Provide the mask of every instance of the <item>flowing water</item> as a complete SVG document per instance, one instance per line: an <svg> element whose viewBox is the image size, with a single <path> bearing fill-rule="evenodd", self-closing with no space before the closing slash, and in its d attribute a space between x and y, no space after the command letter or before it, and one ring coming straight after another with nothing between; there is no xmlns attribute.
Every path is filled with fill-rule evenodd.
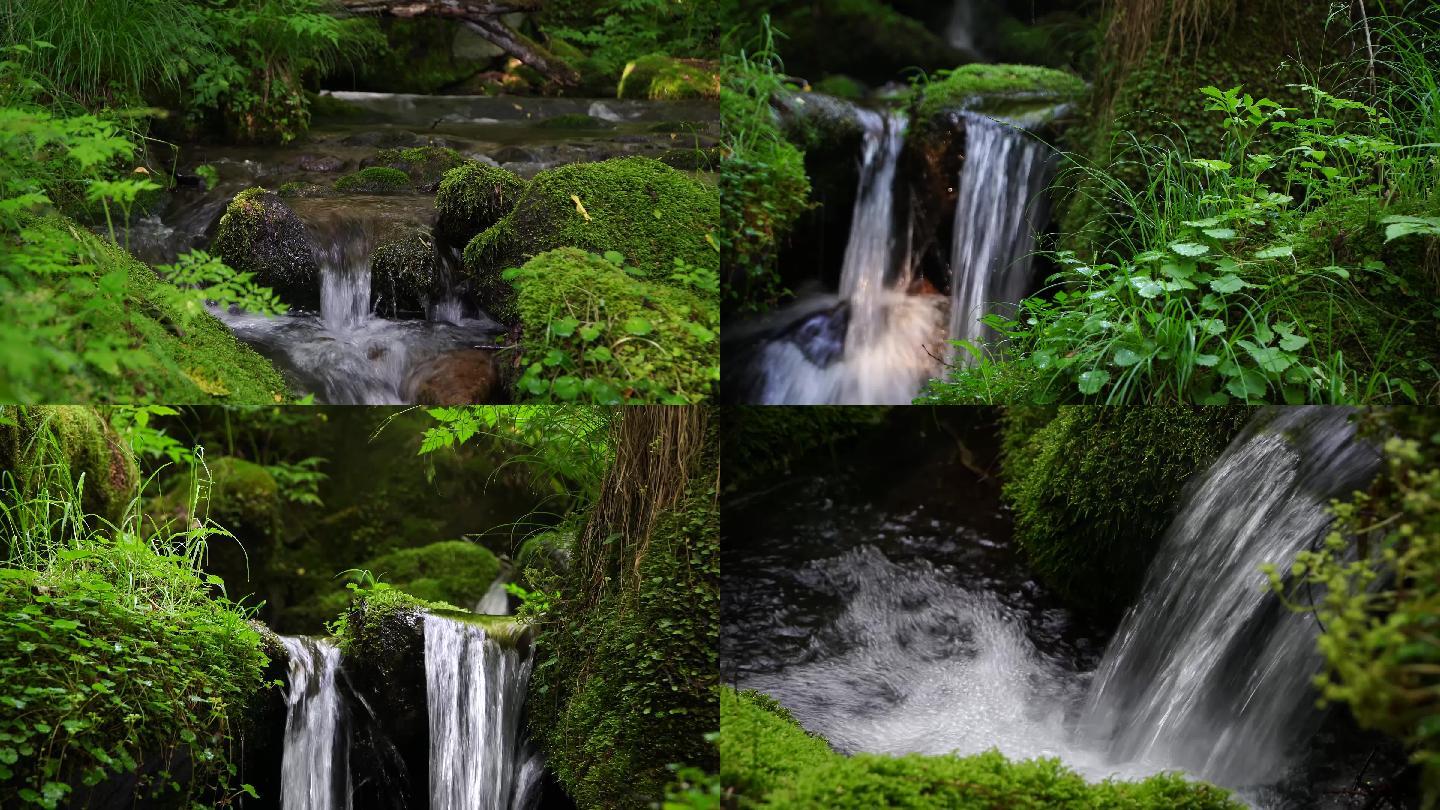
<svg viewBox="0 0 1440 810"><path fill-rule="evenodd" d="M975 0L955 0L945 32L947 42L954 48L978 54L976 42L975 27L977 16L977 11L975 7Z"/></svg>
<svg viewBox="0 0 1440 810"><path fill-rule="evenodd" d="M509 603L509 595L505 587L510 580L509 572L502 572L488 588L476 605L473 612L485 615L497 615L501 616L510 614Z"/></svg>
<svg viewBox="0 0 1440 810"><path fill-rule="evenodd" d="M289 656L289 691L282 771L282 806L287 810L347 810L351 805L351 786L348 768L348 739L344 729L343 708L335 682L340 666L340 650L327 641L304 637L282 637Z"/></svg>
<svg viewBox="0 0 1440 810"><path fill-rule="evenodd" d="M432 810L520 810L538 803L539 776L543 765L523 734L522 711L532 662L529 653L503 644L488 635L480 626L436 616L425 616L424 625L430 735L430 793Z"/></svg>
<svg viewBox="0 0 1440 810"><path fill-rule="evenodd" d="M762 351L763 387L758 399L766 404L906 404L937 369L937 361L927 346L939 351L941 303L936 296L909 296L908 229L902 240L895 210L896 174L907 124L903 115L858 109L859 120L865 129L859 187L840 279L839 305L801 322L788 338L770 341Z"/></svg>
<svg viewBox="0 0 1440 810"><path fill-rule="evenodd" d="M1023 130L983 115L965 112L966 156L959 178L959 199L956 207L952 245L952 291L949 328L950 339L970 342L976 346L995 337L994 331L980 323L985 315L995 311L994 304L1016 304L1033 288L1032 267L1037 235L1048 217L1046 190L1053 170L1050 148Z"/></svg>
<svg viewBox="0 0 1440 810"><path fill-rule="evenodd" d="M868 482L889 494L853 491L830 470L804 491L786 490L786 509L808 513L785 523L762 505L732 522L751 540L724 560L722 670L728 682L773 694L803 724L845 752L973 754L995 747L1014 759L1054 755L1089 779L1134 778L1176 769L1236 789L1257 807L1316 807L1315 786L1293 778L1322 719L1309 680L1316 670L1313 619L1288 612L1266 588L1260 565L1274 562L1281 570L1327 531L1326 501L1363 485L1378 461L1373 449L1356 438L1343 409L1265 411L1192 486L1151 567L1141 596L1100 658L1095 633L1054 604L1007 550L992 486L949 472L866 473ZM962 502L947 511L935 499Z"/></svg>

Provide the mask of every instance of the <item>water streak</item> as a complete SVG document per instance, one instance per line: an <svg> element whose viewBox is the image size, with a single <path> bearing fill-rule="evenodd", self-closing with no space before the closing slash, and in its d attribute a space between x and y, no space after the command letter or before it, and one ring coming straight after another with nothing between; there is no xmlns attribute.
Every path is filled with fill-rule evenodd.
<svg viewBox="0 0 1440 810"><path fill-rule="evenodd" d="M1048 215L1045 193L1052 171L1051 149L1024 131L976 113L966 112L966 157L960 175L951 254L952 292L949 338L978 344L994 336L994 331L982 325L981 318L994 310L993 303L1016 304L1032 289L1032 257L1036 247L1035 236Z"/></svg>
<svg viewBox="0 0 1440 810"><path fill-rule="evenodd" d="M348 810L351 805L351 788L348 766L348 741L343 728L343 714L335 680L340 664L340 650L328 641L299 637L281 637L289 656L289 691L282 771L282 806L288 810Z"/></svg>
<svg viewBox="0 0 1440 810"><path fill-rule="evenodd" d="M520 720L532 662L529 654L496 642L481 627L441 617L425 616L424 626L430 736L430 793L432 810L510 810L518 799L532 800L526 785L537 778L525 768L532 755Z"/></svg>
<svg viewBox="0 0 1440 810"><path fill-rule="evenodd" d="M505 587L509 580L508 574L503 572L492 583L475 607L474 612L479 614L490 615L509 615L509 595Z"/></svg>

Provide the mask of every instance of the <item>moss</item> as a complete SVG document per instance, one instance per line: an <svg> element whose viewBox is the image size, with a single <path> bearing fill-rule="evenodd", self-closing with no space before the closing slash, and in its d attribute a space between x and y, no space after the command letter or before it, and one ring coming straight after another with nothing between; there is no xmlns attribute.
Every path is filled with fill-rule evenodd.
<svg viewBox="0 0 1440 810"><path fill-rule="evenodd" d="M617 252L647 276L661 277L670 272L677 258L692 266L715 268L719 257L709 241L718 219L718 191L650 158L627 157L595 163L577 163L542 172L530 182L508 215L473 238L464 251L464 266L482 292L481 305L504 322L514 323L513 294L499 274L541 253L561 247L573 247L596 253Z"/></svg>
<svg viewBox="0 0 1440 810"><path fill-rule="evenodd" d="M604 258L573 248L562 248L539 255L525 265L515 279L515 314L522 328L522 365L532 367L521 383L520 397L547 393L561 376L600 381L614 389L598 397L602 402L618 398L646 401L677 400L695 403L708 397L719 376L719 314L716 302L693 291L638 279ZM577 320L575 327L564 331L551 324L564 317ZM560 364L546 361L553 350L566 360Z"/></svg>
<svg viewBox="0 0 1440 810"><path fill-rule="evenodd" d="M582 113L573 113L546 118L534 125L537 129L581 130L609 129L614 127L613 123Z"/></svg>
<svg viewBox="0 0 1440 810"><path fill-rule="evenodd" d="M396 551L368 561L360 567L371 572L398 589L427 602L467 605L477 600L495 579L499 571L499 562L493 553L476 543L457 540L439 542L424 546Z"/></svg>
<svg viewBox="0 0 1440 810"><path fill-rule="evenodd" d="M775 29L788 35L782 46L787 70L797 76L848 75L878 86L896 78L904 70L932 71L962 62L966 56L946 43L936 28L900 12L882 0L813 0L807 3L789 5L790 11L776 18Z"/></svg>
<svg viewBox="0 0 1440 810"><path fill-rule="evenodd" d="M446 172L470 162L456 150L445 147L424 146L408 148L386 149L379 151L373 160L376 165L404 172L412 185L417 188L424 189L435 186ZM395 181L392 174L388 180Z"/></svg>
<svg viewBox="0 0 1440 810"><path fill-rule="evenodd" d="M1067 72L1030 65L971 64L956 69L941 79L917 86L912 92L911 99L916 121L929 120L953 110L965 108L983 108L990 97L1042 97L1056 101L1075 101L1085 94L1087 87L1083 79Z"/></svg>
<svg viewBox="0 0 1440 810"><path fill-rule="evenodd" d="M334 190L347 193L380 194L408 190L410 186L410 177L403 171L387 167L376 166L363 169L339 179L333 185Z"/></svg>
<svg viewBox="0 0 1440 810"><path fill-rule="evenodd" d="M512 210L526 186L526 182L510 171L483 163L471 162L445 172L438 188L435 203L438 214L437 233L457 245L465 244L477 234L493 225Z"/></svg>
<svg viewBox="0 0 1440 810"><path fill-rule="evenodd" d="M261 187L253 187L238 194L232 199L220 221L212 246L213 252L236 270L253 274L258 283L272 288L289 305L309 309L319 309L319 266L303 223L277 195Z"/></svg>
<svg viewBox="0 0 1440 810"><path fill-rule="evenodd" d="M31 406L22 408L0 407L0 469L10 474L3 486L15 486L25 497L36 497L44 490L57 488L51 483L53 476L62 475L83 489L83 506L87 513L99 516L112 523L119 523L138 490L140 477L134 456L103 416L93 408L77 406Z"/></svg>
<svg viewBox="0 0 1440 810"><path fill-rule="evenodd" d="M374 311L394 318L401 312L424 312L425 306L435 288L438 270L436 251L430 234L425 229L415 229L378 245L371 253L371 303Z"/></svg>
<svg viewBox="0 0 1440 810"><path fill-rule="evenodd" d="M1117 408L1062 406L1047 420L1048 411L1018 410L1007 413L1004 436L1004 496L1014 509L1015 539L1037 576L1074 606L1116 618L1136 597L1147 565L1179 507L1184 485L1221 453L1252 412L1244 407L1196 409L1185 407Z"/></svg>
<svg viewBox="0 0 1440 810"><path fill-rule="evenodd" d="M844 99L856 101L863 99L868 95L869 89L865 84L851 77L841 74L827 76L813 85L814 91Z"/></svg>
<svg viewBox="0 0 1440 810"><path fill-rule="evenodd" d="M1243 806L1222 789L1169 773L1133 783L1110 781L1090 785L1054 758L1012 762L995 750L967 757L911 755L896 757L862 754L847 758L830 750L827 742L804 731L784 709L765 695L720 688L722 785L745 799L748 807L852 809L886 807L916 810L987 810L994 807L1155 810L1183 807L1193 810L1240 810Z"/></svg>
<svg viewBox="0 0 1440 810"><path fill-rule="evenodd" d="M622 73L617 92L618 98L661 100L718 99L720 87L719 74L713 62L691 59L677 59L661 54L649 54L629 62Z"/></svg>
<svg viewBox="0 0 1440 810"><path fill-rule="evenodd" d="M95 298L85 303L98 306L92 322L106 337L143 354L146 362L115 375L90 372L69 374L52 380L45 399L52 401L139 402L176 404L227 403L270 404L284 401L290 396L283 380L273 365L236 338L230 330L207 312L184 313L171 294L174 288L161 282L152 269L118 246L60 218L44 218L31 224L38 239L75 238L94 267L97 278L117 273L123 280L125 294L103 302ZM74 334L74 349L81 352L92 335Z"/></svg>
<svg viewBox="0 0 1440 810"><path fill-rule="evenodd" d="M721 159L721 151L719 147L714 147L706 149L693 147L689 148L675 148L669 149L658 155L657 160L675 169L694 171L714 171L719 168Z"/></svg>

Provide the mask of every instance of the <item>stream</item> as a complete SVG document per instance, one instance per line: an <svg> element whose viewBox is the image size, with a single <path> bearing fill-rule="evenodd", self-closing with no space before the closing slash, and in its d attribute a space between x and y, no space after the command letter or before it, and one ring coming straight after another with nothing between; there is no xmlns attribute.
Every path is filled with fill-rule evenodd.
<svg viewBox="0 0 1440 810"><path fill-rule="evenodd" d="M1343 408L1263 410L1204 475L1194 480L1150 567L1140 596L1112 636L1067 611L1033 579L1009 544L1010 526L994 479L959 463L943 438L932 448L897 452L890 444L859 450L838 468L798 477L727 512L723 551L721 670L726 683L773 695L805 726L845 753L975 754L993 747L1012 758L1058 757L1089 780L1132 779L1175 769L1232 789L1252 806L1269 810L1349 806L1336 799L1360 767L1342 721L1317 709L1309 678L1319 670L1313 617L1289 612L1267 588L1258 566L1271 561L1281 569L1326 532L1328 500L1361 486L1379 465L1375 448L1357 438Z"/></svg>
<svg viewBox="0 0 1440 810"><path fill-rule="evenodd" d="M713 145L718 109L713 103L560 98L445 96L339 92L326 94L352 108L349 114L315 118L307 139L287 146L256 147L184 145L181 175L207 164L219 170L219 181L213 189L180 187L158 210L133 222L126 237L133 253L150 264L171 263L179 253L208 248L220 216L234 195L256 184L272 190L296 182L313 190L284 201L302 220L321 271L318 309L298 309L274 318L211 308L237 335L275 363L298 395L313 394L318 402L338 404L411 404L428 381L453 376L468 351L492 349L507 328L466 300L457 248L436 244L441 291L419 311L397 311L381 289L372 289L369 255L378 242L409 229L432 231L435 219L433 191L384 195L336 193L329 186L383 148L435 145L453 148L466 157L497 164L528 178L545 169L569 163L635 155L655 157L670 149ZM702 126L700 135L657 131L657 124L691 121ZM588 115L590 120L556 124L555 118Z"/></svg>

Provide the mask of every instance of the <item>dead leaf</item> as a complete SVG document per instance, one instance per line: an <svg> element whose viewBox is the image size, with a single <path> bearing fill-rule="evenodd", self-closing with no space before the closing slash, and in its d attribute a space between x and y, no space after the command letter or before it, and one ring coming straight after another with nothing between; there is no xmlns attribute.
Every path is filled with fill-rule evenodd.
<svg viewBox="0 0 1440 810"><path fill-rule="evenodd" d="M574 202L578 213L582 215L587 222L592 219L578 196L579 195L571 195L571 198Z"/></svg>

